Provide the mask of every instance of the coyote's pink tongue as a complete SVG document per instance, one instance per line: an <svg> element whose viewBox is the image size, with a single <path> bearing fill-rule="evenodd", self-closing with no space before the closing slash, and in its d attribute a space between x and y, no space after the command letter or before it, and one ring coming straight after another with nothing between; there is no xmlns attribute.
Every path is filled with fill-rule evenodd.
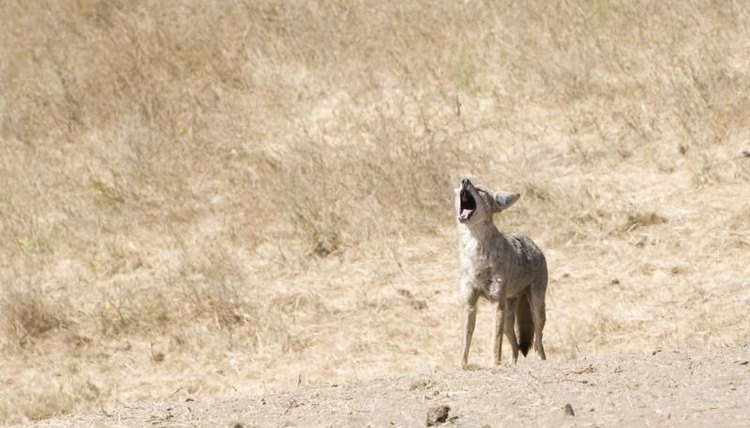
<svg viewBox="0 0 750 428"><path fill-rule="evenodd" d="M463 209L461 213L461 218L463 218L465 219L469 217L469 215L474 211L470 209Z"/></svg>

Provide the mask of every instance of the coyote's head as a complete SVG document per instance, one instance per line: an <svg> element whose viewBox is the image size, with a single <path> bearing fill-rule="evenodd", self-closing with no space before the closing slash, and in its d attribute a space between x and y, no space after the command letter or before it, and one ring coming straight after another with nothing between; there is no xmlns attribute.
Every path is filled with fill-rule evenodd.
<svg viewBox="0 0 750 428"><path fill-rule="evenodd" d="M459 223L468 225L488 222L492 223L492 215L508 208L521 196L517 193L504 192L502 191L492 192L476 186L469 179L463 178L459 188L455 189L456 197L456 204L457 219Z"/></svg>

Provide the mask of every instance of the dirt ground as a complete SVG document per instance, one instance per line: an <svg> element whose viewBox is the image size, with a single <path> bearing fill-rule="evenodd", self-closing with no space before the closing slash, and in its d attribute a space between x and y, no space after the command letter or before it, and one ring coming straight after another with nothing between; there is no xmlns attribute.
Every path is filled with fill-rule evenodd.
<svg viewBox="0 0 750 428"><path fill-rule="evenodd" d="M285 392L249 397L240 394L212 399L188 399L135 407L120 406L101 409L99 413L46 420L34 426L47 427L70 426L228 426L232 427L283 426L425 426L429 409L441 406L449 406L446 425L474 427L529 426L746 426L750 413L750 347L686 351L654 351L650 353L584 357L572 360L522 360L515 366L508 364L495 368L477 367L471 370L403 376L369 382L301 388ZM573 414L565 409L568 404Z"/></svg>

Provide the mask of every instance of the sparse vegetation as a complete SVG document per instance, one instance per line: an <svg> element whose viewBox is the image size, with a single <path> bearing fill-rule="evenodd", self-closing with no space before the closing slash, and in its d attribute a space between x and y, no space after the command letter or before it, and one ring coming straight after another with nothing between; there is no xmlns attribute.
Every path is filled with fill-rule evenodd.
<svg viewBox="0 0 750 428"><path fill-rule="evenodd" d="M201 2L62 0L51 2L11 0L0 2L0 300L0 423L96 408L102 403L158 400L174 394L211 394L236 388L247 391L384 375L454 366L458 349L455 244L451 188L464 173L496 187L524 192L521 201L499 219L504 229L529 231L549 255L551 277L546 349L550 358L629 349L736 345L750 340L746 325L750 197L750 159L740 154L749 147L750 75L748 51L750 9L740 4L602 1L497 3L474 1L438 2L319 1ZM476 358L490 353L479 344Z"/></svg>
<svg viewBox="0 0 750 428"><path fill-rule="evenodd" d="M3 295L0 304L0 312L5 329L5 333L10 345L16 345L23 348L32 344L34 340L51 331L59 328L64 325L65 318L64 310L61 306L57 307L42 292L32 285L25 284L17 288L6 287L3 291Z"/></svg>

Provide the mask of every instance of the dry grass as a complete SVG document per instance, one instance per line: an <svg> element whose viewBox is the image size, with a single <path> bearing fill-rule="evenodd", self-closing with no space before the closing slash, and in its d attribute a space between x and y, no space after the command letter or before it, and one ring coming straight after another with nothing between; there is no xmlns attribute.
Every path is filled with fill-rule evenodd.
<svg viewBox="0 0 750 428"><path fill-rule="evenodd" d="M505 229L527 231L547 250L551 268L548 350L552 359L601 351L747 344L750 159L740 154L750 146L749 10L739 3L681 2L388 2L224 2L209 6L199 2L61 0L56 2L10 1L0 3L0 239L3 367L0 371L0 422L42 418L53 414L187 394L212 394L235 389L250 391L453 367L458 339L452 185L463 174L477 175L484 183L524 193L521 202L499 219ZM489 361L486 341L476 340L477 357Z"/></svg>
<svg viewBox="0 0 750 428"><path fill-rule="evenodd" d="M3 291L3 299L0 303L0 311L3 317L3 324L6 329L5 334L11 344L23 347L27 346L37 338L64 325L64 309L60 307L55 307L43 293L28 284L24 284L17 289L8 288Z"/></svg>

